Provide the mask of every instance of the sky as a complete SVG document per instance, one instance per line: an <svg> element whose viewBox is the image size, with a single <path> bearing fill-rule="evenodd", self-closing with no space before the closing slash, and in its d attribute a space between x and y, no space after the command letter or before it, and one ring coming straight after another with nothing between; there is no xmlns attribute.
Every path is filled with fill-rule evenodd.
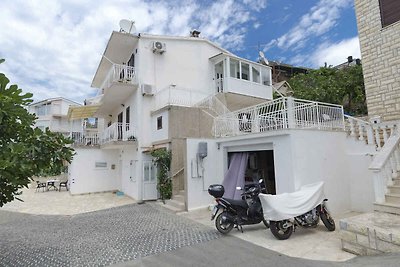
<svg viewBox="0 0 400 267"><path fill-rule="evenodd" d="M31 92L35 101L55 97L64 97L82 103L84 99L96 95L96 89L90 87L92 80L112 31L119 31L119 20L124 19L134 20L138 33L161 34L179 36L187 36L192 29L198 29L203 37L216 43L240 57L257 60L259 51L263 51L267 59L297 66L317 68L325 64L336 65L345 62L350 55L356 58L361 58L353 0L222 0L216 1L166 0L160 1L142 0L0 0L0 58L6 59L5 63L0 64L0 71L6 74L12 84L16 84L26 92Z"/></svg>

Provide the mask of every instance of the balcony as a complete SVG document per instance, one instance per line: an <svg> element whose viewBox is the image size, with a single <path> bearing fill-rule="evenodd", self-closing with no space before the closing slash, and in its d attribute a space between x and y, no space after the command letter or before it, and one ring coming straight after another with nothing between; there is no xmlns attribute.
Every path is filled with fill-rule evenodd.
<svg viewBox="0 0 400 267"><path fill-rule="evenodd" d="M158 110L164 107L169 106L177 106L190 107L209 96L203 92L195 91L191 90L174 86L170 86L158 91L155 95L155 102L153 110Z"/></svg>
<svg viewBox="0 0 400 267"><path fill-rule="evenodd" d="M137 73L135 68L130 66L117 64L113 64L107 74L101 86L102 94L100 93L101 99L98 98L95 100L101 102L101 106L98 111L99 114L106 115L110 113L117 105L124 103L128 96L131 95L138 86Z"/></svg>
<svg viewBox="0 0 400 267"><path fill-rule="evenodd" d="M136 141L136 132L132 124L126 123L114 123L103 131L101 132L72 132L69 136L74 142L73 144L77 146L95 146L111 144L115 142L132 141Z"/></svg>

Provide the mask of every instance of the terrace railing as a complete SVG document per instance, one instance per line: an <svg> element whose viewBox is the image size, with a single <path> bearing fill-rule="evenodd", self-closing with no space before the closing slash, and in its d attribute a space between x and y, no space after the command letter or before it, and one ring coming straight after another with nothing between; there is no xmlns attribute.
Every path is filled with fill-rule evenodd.
<svg viewBox="0 0 400 267"><path fill-rule="evenodd" d="M219 116L214 119L214 136L218 137L239 135L251 133L255 133L283 129L293 129L297 128L304 129L333 130L344 130L344 115L342 106L333 104L297 99L291 97L287 97L246 108Z"/></svg>
<svg viewBox="0 0 400 267"><path fill-rule="evenodd" d="M153 109L157 110L170 105L174 106L178 106L191 107L192 106L201 100L207 97L207 94L201 92L178 87L174 86L169 86L155 93L155 105Z"/></svg>
<svg viewBox="0 0 400 267"><path fill-rule="evenodd" d="M111 125L102 132L101 137L101 144L103 144L114 141L128 141L135 140L136 138L136 132L134 127L128 123L114 123Z"/></svg>
<svg viewBox="0 0 400 267"><path fill-rule="evenodd" d="M137 83L137 79L136 70L135 68L127 65L113 64L108 73L101 87L102 89L106 89L110 87L113 82L118 82L131 84L135 84Z"/></svg>

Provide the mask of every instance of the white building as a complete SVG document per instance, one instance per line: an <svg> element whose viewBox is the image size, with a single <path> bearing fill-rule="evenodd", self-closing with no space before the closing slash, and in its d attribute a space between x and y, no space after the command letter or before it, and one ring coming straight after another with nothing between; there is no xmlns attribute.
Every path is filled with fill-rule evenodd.
<svg viewBox="0 0 400 267"><path fill-rule="evenodd" d="M91 85L99 90L97 97L89 101L89 105L70 109L69 118L74 119L92 117L103 117L106 125L99 133L83 134L85 140L78 143L91 145L75 147L77 153L69 169L71 194L118 190L138 200L157 199L156 172L149 153L152 148L167 147L172 150L172 172L174 199L169 203L188 210L207 206L214 201L207 191L209 184L221 183L228 168L228 163L231 153L250 152L246 178L264 178L271 193L293 192L302 185L321 180L325 182L325 192L330 201L330 207L334 213L352 210L363 211L372 210L375 197L372 174L368 169L372 157L382 145L380 136L383 132L385 142L394 131L394 125L371 124L345 115L341 106L288 98L280 98L272 101L271 71L269 67L236 56L208 40L196 37L174 37L143 34L135 35L113 31L109 40ZM204 152L205 147L208 152L199 157L199 148Z"/></svg>
<svg viewBox="0 0 400 267"><path fill-rule="evenodd" d="M47 127L50 131L68 134L72 131L82 131L82 123L78 120L70 122L67 117L68 111L70 106L82 106L77 102L60 97L55 98L51 98L36 102L32 103L27 108L30 113L33 113L38 117L34 125L44 131Z"/></svg>

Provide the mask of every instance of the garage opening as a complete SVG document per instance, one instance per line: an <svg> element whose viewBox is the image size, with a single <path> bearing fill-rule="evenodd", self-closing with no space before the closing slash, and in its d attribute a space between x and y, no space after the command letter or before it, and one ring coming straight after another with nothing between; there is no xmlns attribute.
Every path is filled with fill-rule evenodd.
<svg viewBox="0 0 400 267"><path fill-rule="evenodd" d="M268 194L276 194L275 174L274 169L274 157L273 150L264 150L262 151L247 151L248 158L244 174L244 184L246 188L256 183L261 179L264 181ZM228 155L228 166L231 166L231 162L233 155L238 152L229 152Z"/></svg>

